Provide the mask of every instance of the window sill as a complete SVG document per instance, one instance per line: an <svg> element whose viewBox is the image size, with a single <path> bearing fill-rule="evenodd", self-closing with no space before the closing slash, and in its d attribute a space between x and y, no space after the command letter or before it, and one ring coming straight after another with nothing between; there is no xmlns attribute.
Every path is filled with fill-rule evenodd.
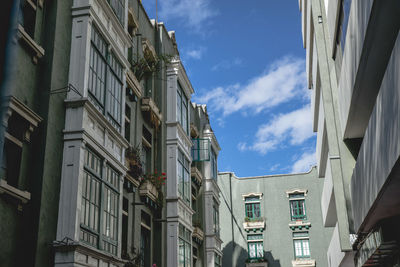
<svg viewBox="0 0 400 267"><path fill-rule="evenodd" d="M9 195L18 200L24 204L29 203L27 202L31 199L31 195L29 192L20 190L8 184L6 180L2 179L0 181L0 194L6 193L5 194Z"/></svg>
<svg viewBox="0 0 400 267"><path fill-rule="evenodd" d="M292 261L292 266L295 267L312 267L316 266L316 261L314 259L306 258L302 259L298 258L298 259Z"/></svg>
<svg viewBox="0 0 400 267"><path fill-rule="evenodd" d="M18 24L18 39L23 41L28 47L33 56L33 60L34 64L37 64L39 59L40 59L44 56L45 52L45 50L33 40L29 34L25 32L25 31L22 25Z"/></svg>

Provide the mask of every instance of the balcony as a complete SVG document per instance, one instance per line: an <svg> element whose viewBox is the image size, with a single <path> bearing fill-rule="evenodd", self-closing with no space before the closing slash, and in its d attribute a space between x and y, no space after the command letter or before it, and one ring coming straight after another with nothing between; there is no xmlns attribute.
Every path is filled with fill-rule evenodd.
<svg viewBox="0 0 400 267"><path fill-rule="evenodd" d="M144 181L141 185L139 189L139 195L142 197L148 198L154 202L156 202L158 198L158 192L156 188L152 183L148 181Z"/></svg>
<svg viewBox="0 0 400 267"><path fill-rule="evenodd" d="M245 222L243 222L243 228L244 228L246 232L248 232L252 230L254 231L259 230L263 231L265 228L265 217L251 218L246 217L245 220Z"/></svg>
<svg viewBox="0 0 400 267"><path fill-rule="evenodd" d="M196 185L201 186L203 178L203 176L199 170L196 166L192 166L191 169L191 174L192 180Z"/></svg>
<svg viewBox="0 0 400 267"><path fill-rule="evenodd" d="M204 239L204 233L200 227L199 226L195 226L193 230L193 232L192 237L194 241L200 245L201 245Z"/></svg>
<svg viewBox="0 0 400 267"><path fill-rule="evenodd" d="M151 97L143 97L141 100L141 111L147 114L147 119L150 121L154 128L158 128L158 127L161 123L162 119L162 115L159 109L154 101Z"/></svg>

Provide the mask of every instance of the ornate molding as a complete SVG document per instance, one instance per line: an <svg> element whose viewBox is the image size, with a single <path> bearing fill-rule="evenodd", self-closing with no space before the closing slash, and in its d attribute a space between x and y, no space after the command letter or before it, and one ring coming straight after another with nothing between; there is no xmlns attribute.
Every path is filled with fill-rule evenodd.
<svg viewBox="0 0 400 267"><path fill-rule="evenodd" d="M289 196L292 194L299 194L303 193L305 197L306 195L307 197L308 189L292 189L294 190L290 190L286 191L286 194L289 199Z"/></svg>
<svg viewBox="0 0 400 267"><path fill-rule="evenodd" d="M247 194L242 194L242 197L244 201L246 197L259 197L260 201L262 199L263 195L263 193L256 193L252 192Z"/></svg>

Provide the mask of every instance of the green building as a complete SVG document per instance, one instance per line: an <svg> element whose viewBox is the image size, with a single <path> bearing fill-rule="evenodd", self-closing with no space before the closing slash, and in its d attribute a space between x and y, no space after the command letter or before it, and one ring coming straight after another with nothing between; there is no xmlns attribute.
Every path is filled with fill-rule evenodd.
<svg viewBox="0 0 400 267"><path fill-rule="evenodd" d="M306 266L327 266L327 250L332 230L323 227L320 203L323 186L323 180L317 177L317 170L315 166L307 173L237 178L232 172L223 172L218 174L218 184L221 191L221 204L220 208L221 228L221 237L223 241L222 249L223 255L222 266L251 266L258 267L267 266L271 267Z"/></svg>
<svg viewBox="0 0 400 267"><path fill-rule="evenodd" d="M222 258L218 219L217 155L220 148L211 127L205 106L191 103L191 95L195 93L180 59L174 31L167 31L163 23L150 19L139 0L66 0L58 1L36 0L18 0L6 6L14 12L10 17L9 59L7 63L7 82L2 85L2 126L1 130L2 162L0 177L0 266L153 266L212 266Z"/></svg>

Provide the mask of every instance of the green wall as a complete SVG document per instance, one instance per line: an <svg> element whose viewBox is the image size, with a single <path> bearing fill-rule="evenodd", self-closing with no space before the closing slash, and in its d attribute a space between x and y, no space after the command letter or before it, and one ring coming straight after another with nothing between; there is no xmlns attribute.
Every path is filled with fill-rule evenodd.
<svg viewBox="0 0 400 267"><path fill-rule="evenodd" d="M329 245L332 229L323 227L320 203L323 183L323 179L317 178L317 172L314 166L309 173L266 176L258 177L238 178L232 173L219 173L218 182L221 192L220 218L221 232L221 238L223 242L223 266L244 266L247 256L246 232L243 227L245 216L245 205L241 194L256 193L263 193L261 201L261 216L266 218L266 226L263 233L264 241L264 254L269 267L285 267L292 266L291 262L294 258L292 231L288 226L291 222L289 204L289 199L286 194L287 190L302 189L308 190L305 200L307 218L304 222L310 222L309 236L311 255L311 259L316 259L316 266L327 266L326 252Z"/></svg>

